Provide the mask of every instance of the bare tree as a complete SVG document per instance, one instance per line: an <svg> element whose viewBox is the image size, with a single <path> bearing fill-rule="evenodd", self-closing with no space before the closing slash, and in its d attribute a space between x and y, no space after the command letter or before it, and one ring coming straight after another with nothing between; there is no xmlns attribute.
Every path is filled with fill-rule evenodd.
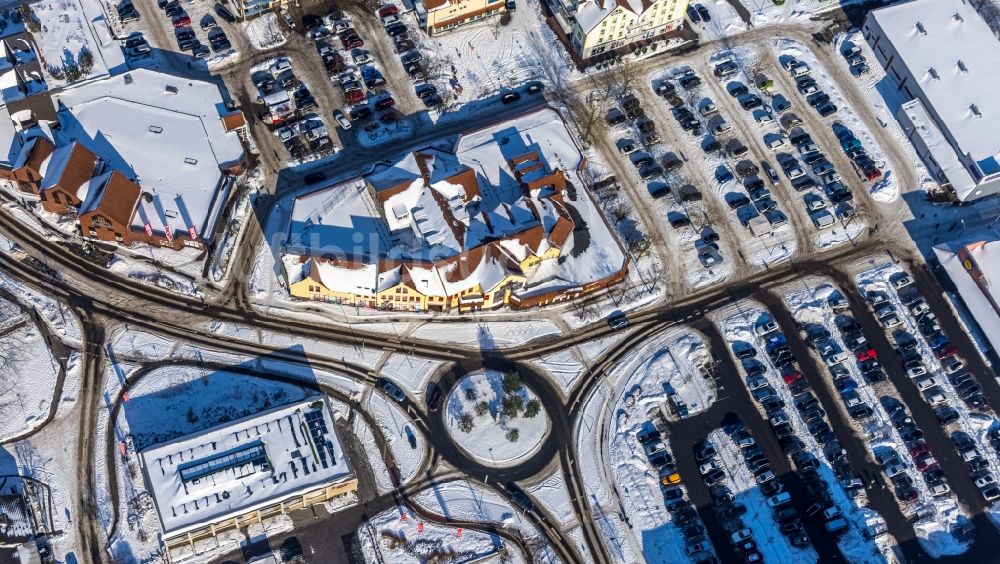
<svg viewBox="0 0 1000 564"><path fill-rule="evenodd" d="M980 15L995 34L1000 33L1000 9L994 0L970 0L970 4Z"/></svg>
<svg viewBox="0 0 1000 564"><path fill-rule="evenodd" d="M640 76L640 67L631 59L623 59L611 69L611 73L620 89L620 94L623 96L631 92L638 83Z"/></svg>
<svg viewBox="0 0 1000 564"><path fill-rule="evenodd" d="M581 140L585 146L589 146L603 131L605 125L604 116L609 106L608 102L602 102L598 99L590 102L583 100L576 96L572 96L566 100L567 105L571 115L579 130Z"/></svg>

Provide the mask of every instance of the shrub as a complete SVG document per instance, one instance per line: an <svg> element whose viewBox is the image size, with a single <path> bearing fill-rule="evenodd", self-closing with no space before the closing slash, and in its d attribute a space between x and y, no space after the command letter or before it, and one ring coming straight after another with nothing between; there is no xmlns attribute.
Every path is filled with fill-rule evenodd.
<svg viewBox="0 0 1000 564"><path fill-rule="evenodd" d="M514 394L504 397L502 404L503 406L502 413L509 418L512 419L517 417L519 411L523 408L524 404L523 399L520 395Z"/></svg>
<svg viewBox="0 0 1000 564"><path fill-rule="evenodd" d="M41 29L41 25L34 15L30 7L27 3L22 3L19 8L19 12L22 20L27 30L33 33L38 33Z"/></svg>
<svg viewBox="0 0 1000 564"><path fill-rule="evenodd" d="M79 62L80 70L83 76L89 75L93 68L94 62L94 57L92 53L88 50L83 50L80 55Z"/></svg>
<svg viewBox="0 0 1000 564"><path fill-rule="evenodd" d="M474 422L472 416L468 414L464 414L460 418L458 424L459 430L465 433L469 433L474 427Z"/></svg>
<svg viewBox="0 0 1000 564"><path fill-rule="evenodd" d="M519 438L519 430L516 428L511 428L506 432L505 437L509 442L516 442Z"/></svg>
<svg viewBox="0 0 1000 564"><path fill-rule="evenodd" d="M477 398L476 390L473 388L467 387L463 389L464 393L467 401L473 401Z"/></svg>
<svg viewBox="0 0 1000 564"><path fill-rule="evenodd" d="M531 399L525 406L524 413L524 417L528 418L532 418L536 416L540 411L541 405L538 399Z"/></svg>
<svg viewBox="0 0 1000 564"><path fill-rule="evenodd" d="M504 373L502 387L504 392L508 394L513 394L519 392L522 386L519 374L515 371L512 371L505 374Z"/></svg>
<svg viewBox="0 0 1000 564"><path fill-rule="evenodd" d="M479 401L475 406L475 411L478 416L484 416L489 410L489 406L488 402L484 401Z"/></svg>

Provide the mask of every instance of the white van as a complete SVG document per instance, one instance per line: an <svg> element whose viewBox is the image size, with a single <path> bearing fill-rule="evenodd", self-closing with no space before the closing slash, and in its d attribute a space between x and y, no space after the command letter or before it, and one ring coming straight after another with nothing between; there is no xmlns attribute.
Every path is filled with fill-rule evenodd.
<svg viewBox="0 0 1000 564"><path fill-rule="evenodd" d="M817 229L823 229L831 227L835 224L836 220L833 214L828 211L824 210L822 212L813 214L812 219L814 224Z"/></svg>
<svg viewBox="0 0 1000 564"><path fill-rule="evenodd" d="M773 508L783 506L791 501L791 495L787 492L781 492L781 493L771 496L767 498L767 502L768 506Z"/></svg>

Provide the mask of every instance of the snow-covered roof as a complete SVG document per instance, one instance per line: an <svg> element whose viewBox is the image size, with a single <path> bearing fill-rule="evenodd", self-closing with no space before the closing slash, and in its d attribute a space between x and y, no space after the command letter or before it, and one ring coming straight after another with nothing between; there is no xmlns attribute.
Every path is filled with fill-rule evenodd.
<svg viewBox="0 0 1000 564"><path fill-rule="evenodd" d="M355 178L345 182L318 190L295 199L292 209L287 246L288 251L317 256L340 256L354 259L375 258L388 251L388 238L378 214L378 208L369 194L363 179Z"/></svg>
<svg viewBox="0 0 1000 564"><path fill-rule="evenodd" d="M331 290L366 295L390 286L376 278L402 262L402 281L425 295L446 296L479 285L488 293L508 276L526 276L529 284L576 288L620 271L626 260L625 254L583 188L565 197L561 191L526 189L518 175L542 166L546 172L559 171L568 182L584 187L576 174L584 159L557 111L546 108L460 135L450 156L438 150L418 150L396 163L376 166L374 172L296 199L293 205L284 265L290 284L311 275ZM565 248L566 260L545 260L537 271L521 272L520 263L530 256L541 256L553 246ZM572 231L576 216L585 221L591 237L580 239L580 249L576 249ZM306 270L299 256L324 257ZM373 263L364 268L357 261ZM366 182L375 193L365 189Z"/></svg>
<svg viewBox="0 0 1000 564"><path fill-rule="evenodd" d="M620 7L639 17L655 4L655 0L583 0L577 4L575 17L582 30L586 33L597 27L600 23Z"/></svg>
<svg viewBox="0 0 1000 564"><path fill-rule="evenodd" d="M959 159L958 155L936 123L930 116L921 99L917 98L902 104L898 112L905 116L905 120L901 120L908 136L914 133L919 136L921 140L933 156L934 161L947 178L959 199L964 200L977 189L977 181ZM912 130L907 126L907 122L912 126Z"/></svg>
<svg viewBox="0 0 1000 564"><path fill-rule="evenodd" d="M124 75L107 78L61 91L53 95L61 128L58 145L77 140L129 178L135 178L150 198L142 198L132 226L140 230L148 220L153 230L162 232L167 224L175 231L186 232L192 225L200 234L211 235L228 191L229 181L221 170L239 164L244 158L243 148L237 133L226 130L220 115L227 113L217 86L211 83L177 77L145 69L135 69Z"/></svg>
<svg viewBox="0 0 1000 564"><path fill-rule="evenodd" d="M153 496L165 535L174 535L267 505L316 488L353 477L353 471L346 458L326 403L320 395L296 403L282 406L145 449L140 454L149 490Z"/></svg>
<svg viewBox="0 0 1000 564"><path fill-rule="evenodd" d="M1000 173L1000 138L995 134L1000 126L1000 43L985 22L966 0L913 0L872 11L870 15L878 24L916 80L915 86L921 90L930 108L956 145L955 150L976 165L984 176Z"/></svg>
<svg viewBox="0 0 1000 564"><path fill-rule="evenodd" d="M933 249L937 258L948 274L966 305L994 349L1000 350L1000 316L994 304L1000 304L1000 233L991 230L985 234L971 235L967 238L937 245ZM992 304L983 290L974 280L959 254L964 248L966 249L977 267L984 276L983 284L993 302Z"/></svg>

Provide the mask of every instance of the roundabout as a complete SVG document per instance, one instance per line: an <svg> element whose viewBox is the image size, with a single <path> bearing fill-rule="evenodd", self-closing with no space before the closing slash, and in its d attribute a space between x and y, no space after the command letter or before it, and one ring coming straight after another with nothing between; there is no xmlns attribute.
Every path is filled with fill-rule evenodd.
<svg viewBox="0 0 1000 564"><path fill-rule="evenodd" d="M476 459L483 464L492 464L497 467L508 467L525 460L538 452L551 429L546 410L537 396L521 379L520 373L515 369L504 372L487 369L470 373L459 380L449 393L444 414L450 438L463 453Z"/></svg>

